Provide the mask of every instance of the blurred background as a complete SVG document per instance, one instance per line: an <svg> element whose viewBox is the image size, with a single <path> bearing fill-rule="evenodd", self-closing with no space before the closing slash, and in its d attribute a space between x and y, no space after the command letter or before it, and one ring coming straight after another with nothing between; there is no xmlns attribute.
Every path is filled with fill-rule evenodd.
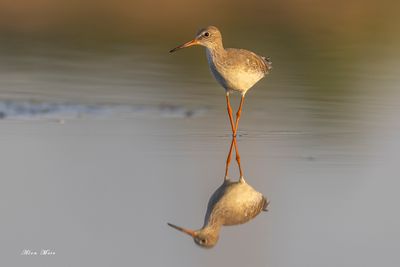
<svg viewBox="0 0 400 267"><path fill-rule="evenodd" d="M0 263L5 266L108 266L112 265L181 266L227 265L238 266L399 266L400 215L397 211L399 202L400 114L400 22L398 1L382 0L325 1L321 0L217 1L132 1L1 0L0 5L0 214ZM245 48L273 59L273 72L247 93L238 139L246 180L271 200L270 210L245 225L223 228L219 242L213 250L200 249L187 237L167 227L166 221L190 228L201 228L209 196L222 183L225 161L230 142L230 131L223 90L210 75L203 47L196 47L169 54L170 49L191 39L199 29L214 24L222 31L225 47ZM24 249L35 251L49 249L57 253L52 256L20 256ZM231 167L232 179L239 178L234 162ZM232 96L233 104L237 106L239 96Z"/></svg>

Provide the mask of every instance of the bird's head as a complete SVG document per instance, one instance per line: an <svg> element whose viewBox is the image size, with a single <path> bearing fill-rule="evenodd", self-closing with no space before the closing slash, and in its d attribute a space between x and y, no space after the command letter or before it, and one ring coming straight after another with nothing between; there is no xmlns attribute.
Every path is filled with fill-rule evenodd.
<svg viewBox="0 0 400 267"><path fill-rule="evenodd" d="M191 40L169 51L171 52L171 53L183 48L189 47L195 45L201 45L211 49L221 45L222 48L222 37L220 31L214 26L209 26L200 30L199 30L194 39Z"/></svg>
<svg viewBox="0 0 400 267"><path fill-rule="evenodd" d="M193 230L183 228L170 223L168 223L168 225L176 229L193 237L195 243L200 246L204 248L212 248L217 243L219 238L219 234L218 230L210 228L204 228L200 230L195 231Z"/></svg>

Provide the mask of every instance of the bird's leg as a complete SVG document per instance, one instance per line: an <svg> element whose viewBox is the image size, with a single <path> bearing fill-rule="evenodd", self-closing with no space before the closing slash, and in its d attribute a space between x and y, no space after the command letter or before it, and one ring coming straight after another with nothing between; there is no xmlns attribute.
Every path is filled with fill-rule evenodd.
<svg viewBox="0 0 400 267"><path fill-rule="evenodd" d="M225 180L227 179L228 173L229 164L230 164L233 145L235 146L236 158L236 160L238 164L240 175L240 177L243 177L243 173L241 165L241 161L237 143L236 138L236 133L241 112L244 100L245 95L243 93L240 103L239 108L236 115L237 115L236 120L236 126L233 121L232 109L230 104L229 95L229 91L227 91L226 96L227 105L228 113L232 130L232 141L227 159L226 165Z"/></svg>
<svg viewBox="0 0 400 267"><path fill-rule="evenodd" d="M225 181L229 179L228 177L229 167L231 161L231 157L234 143L234 139L236 138L233 137L230 147L226 162L225 178L224 179Z"/></svg>
<svg viewBox="0 0 400 267"><path fill-rule="evenodd" d="M234 134L236 137L237 128L238 130L238 125L242 110L242 107L244 102L245 94L242 94L240 104L238 110L236 114L236 121L235 125Z"/></svg>
<svg viewBox="0 0 400 267"><path fill-rule="evenodd" d="M227 90L226 95L227 108L230 122L233 135L234 136L236 136L236 132L234 123L233 119L232 110L230 103L229 94L229 90L228 92Z"/></svg>
<svg viewBox="0 0 400 267"><path fill-rule="evenodd" d="M240 155L238 149L237 141L236 140L236 136L234 136L232 141L233 141L235 148L236 155L236 159L239 169L240 175L240 179L242 179L243 175L243 173L241 165L241 160Z"/></svg>

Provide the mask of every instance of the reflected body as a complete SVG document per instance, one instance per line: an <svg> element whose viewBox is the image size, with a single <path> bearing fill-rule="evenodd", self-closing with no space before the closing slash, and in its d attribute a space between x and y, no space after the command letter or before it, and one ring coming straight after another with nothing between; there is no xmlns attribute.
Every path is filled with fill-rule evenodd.
<svg viewBox="0 0 400 267"><path fill-rule="evenodd" d="M225 49L223 46L222 36L219 30L215 26L210 26L199 31L194 39L169 51L171 52L195 45L201 45L205 47L209 66L212 73L215 78L224 88L226 92L226 97L228 112L233 134L235 137L237 130L245 95L250 88L269 73L272 68L272 63L269 58L264 57L247 50L230 48ZM229 94L233 91L241 92L241 101L236 116L236 123L233 122L232 110L230 105Z"/></svg>
<svg viewBox="0 0 400 267"><path fill-rule="evenodd" d="M236 142L236 137L233 136L227 158L225 176L223 184L213 193L208 203L207 210L202 228L196 231L184 228L168 223L168 225L193 237L196 244L206 248L211 248L216 244L219 238L219 234L220 230L223 225L228 226L242 224L247 222L258 215L262 211L267 211L269 200L247 183L244 178L240 164L240 157ZM239 180L235 182L231 181L228 177L228 172L233 145L236 144L236 157L241 176Z"/></svg>
<svg viewBox="0 0 400 267"><path fill-rule="evenodd" d="M194 238L195 243L203 247L210 248L216 244L219 238L219 233L221 226L225 225L226 226L242 224L247 222L258 215L262 211L266 211L269 203L266 198L252 187L241 177L236 183L225 177L224 183L214 192L209 201L203 227L199 230L195 231L176 226L172 224L168 223L168 225L188 234Z"/></svg>

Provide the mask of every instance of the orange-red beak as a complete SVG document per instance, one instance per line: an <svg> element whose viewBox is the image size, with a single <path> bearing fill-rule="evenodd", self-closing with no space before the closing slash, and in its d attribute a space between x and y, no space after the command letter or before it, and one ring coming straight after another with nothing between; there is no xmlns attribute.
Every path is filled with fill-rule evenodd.
<svg viewBox="0 0 400 267"><path fill-rule="evenodd" d="M174 228L193 237L197 236L196 235L195 231L183 228L170 223L166 223L173 228Z"/></svg>
<svg viewBox="0 0 400 267"><path fill-rule="evenodd" d="M194 45L198 45L199 43L200 42L196 39L194 39L177 47L169 51L171 53L183 48L189 47Z"/></svg>

